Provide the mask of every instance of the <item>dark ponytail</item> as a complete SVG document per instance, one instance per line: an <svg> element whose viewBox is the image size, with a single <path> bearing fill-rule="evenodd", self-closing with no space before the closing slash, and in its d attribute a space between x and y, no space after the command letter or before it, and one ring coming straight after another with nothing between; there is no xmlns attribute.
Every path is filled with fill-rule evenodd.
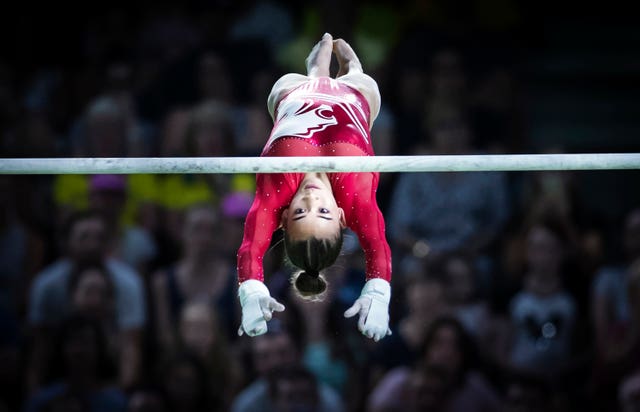
<svg viewBox="0 0 640 412"><path fill-rule="evenodd" d="M294 286L300 296L308 298L318 295L324 292L327 287L327 283L322 275L317 272L309 271L299 271L294 277Z"/></svg>
<svg viewBox="0 0 640 412"><path fill-rule="evenodd" d="M295 266L301 269L300 273L295 274L292 280L293 286L301 297L310 298L318 295L324 292L327 287L327 283L320 271L332 265L336 260L340 253L343 239L341 230L336 237L319 239L314 237L304 240L293 240L288 237L286 233L284 238L285 250L289 261Z"/></svg>

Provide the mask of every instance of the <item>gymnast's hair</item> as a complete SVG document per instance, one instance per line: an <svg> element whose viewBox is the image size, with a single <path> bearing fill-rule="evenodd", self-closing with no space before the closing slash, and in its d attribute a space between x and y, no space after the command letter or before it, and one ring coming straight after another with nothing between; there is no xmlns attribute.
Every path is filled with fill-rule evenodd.
<svg viewBox="0 0 640 412"><path fill-rule="evenodd" d="M327 283L320 272L334 263L338 257L342 248L343 238L342 231L338 231L335 237L327 238L319 238L313 237L303 240L293 240L285 233L284 240L285 250L289 261L301 270L293 275L292 282L294 288L301 297L312 299L323 293L327 287Z"/></svg>

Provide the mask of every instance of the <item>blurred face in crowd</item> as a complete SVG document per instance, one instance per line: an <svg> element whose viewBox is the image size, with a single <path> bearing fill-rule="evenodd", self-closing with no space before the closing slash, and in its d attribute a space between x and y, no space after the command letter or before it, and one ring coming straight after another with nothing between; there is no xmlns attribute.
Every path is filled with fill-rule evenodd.
<svg viewBox="0 0 640 412"><path fill-rule="evenodd" d="M92 152L87 155L98 157L122 157L125 153L126 141L124 120L118 115L111 113L100 113L90 117L87 124L87 135L89 143L89 150Z"/></svg>
<svg viewBox="0 0 640 412"><path fill-rule="evenodd" d="M473 296L475 291L473 275L473 271L468 262L460 258L453 258L446 265L447 287L448 291L447 296L449 300L454 303L463 303L469 301Z"/></svg>
<svg viewBox="0 0 640 412"><path fill-rule="evenodd" d="M432 137L434 149L437 153L448 154L466 153L469 149L471 138L471 131L466 121L458 116L447 116L435 122L430 128L430 133Z"/></svg>
<svg viewBox="0 0 640 412"><path fill-rule="evenodd" d="M413 371L406 389L406 396L408 407L411 412L439 410L445 389L444 377L429 368L424 369L420 368Z"/></svg>
<svg viewBox="0 0 640 412"><path fill-rule="evenodd" d="M199 302L186 305L182 312L179 326L181 339L186 348L202 358L206 358L212 349L216 342L215 332L216 328L216 320L210 307L205 302Z"/></svg>
<svg viewBox="0 0 640 412"><path fill-rule="evenodd" d="M316 383L312 380L306 379L299 380L281 379L276 382L276 395L274 402L275 410L283 412L313 412L317 410L318 399Z"/></svg>
<svg viewBox="0 0 640 412"><path fill-rule="evenodd" d="M541 412L549 410L548 402L545 401L545 395L542 390L534 386L522 384L515 382L508 386L505 401L506 410L509 412Z"/></svg>
<svg viewBox="0 0 640 412"><path fill-rule="evenodd" d="M558 272L562 263L563 255L563 245L559 238L550 230L542 226L534 226L529 232L526 241L526 258L529 269L536 272L554 274Z"/></svg>
<svg viewBox="0 0 640 412"><path fill-rule="evenodd" d="M80 274L75 288L72 292L72 302L75 310L93 318L103 318L108 315L112 296L109 280L106 273L102 272L97 268L92 268L84 271Z"/></svg>
<svg viewBox="0 0 640 412"><path fill-rule="evenodd" d="M420 279L412 283L406 290L406 298L409 311L414 314L435 314L440 312L444 304L444 288L441 282L434 279L425 278L427 279Z"/></svg>
<svg viewBox="0 0 640 412"><path fill-rule="evenodd" d="M435 365L441 367L447 372L449 376L455 376L462 366L463 355L461 351L458 332L453 326L447 325L442 325L435 333L434 337L426 353L426 361L427 365Z"/></svg>
<svg viewBox="0 0 640 412"><path fill-rule="evenodd" d="M111 222L117 222L125 206L126 200L126 190L96 189L92 189L89 196L89 203L91 208L100 212Z"/></svg>
<svg viewBox="0 0 640 412"><path fill-rule="evenodd" d="M102 219L95 217L80 220L74 224L70 231L68 241L68 247L69 255L75 260L81 262L101 260L106 252L108 240L107 231L105 223Z"/></svg>
<svg viewBox="0 0 640 412"><path fill-rule="evenodd" d="M298 359L298 354L292 338L286 333L278 333L270 335L268 334L256 337L252 339L252 357L257 373L262 376L266 374L277 367L283 367L294 364Z"/></svg>
<svg viewBox="0 0 640 412"><path fill-rule="evenodd" d="M159 394L151 391L135 391L130 395L128 405L128 412L164 412L166 409L162 399Z"/></svg>
<svg viewBox="0 0 640 412"><path fill-rule="evenodd" d="M217 223L217 216L214 208L204 207L195 207L186 214L182 237L186 253L196 257L201 257L211 255L215 250L215 246Z"/></svg>
<svg viewBox="0 0 640 412"><path fill-rule="evenodd" d="M637 209L630 213L625 222L624 237L624 243L627 254L632 259L640 258L640 209Z"/></svg>
<svg viewBox="0 0 640 412"><path fill-rule="evenodd" d="M187 362L179 362L171 368L166 376L165 387L168 396L175 405L192 405L197 403L198 393L200 385L198 374L194 367Z"/></svg>
<svg viewBox="0 0 640 412"><path fill-rule="evenodd" d="M431 79L431 90L434 95L441 98L454 98L459 97L466 87L466 77L463 69L460 54L453 50L444 50L437 53L434 57L432 62Z"/></svg>

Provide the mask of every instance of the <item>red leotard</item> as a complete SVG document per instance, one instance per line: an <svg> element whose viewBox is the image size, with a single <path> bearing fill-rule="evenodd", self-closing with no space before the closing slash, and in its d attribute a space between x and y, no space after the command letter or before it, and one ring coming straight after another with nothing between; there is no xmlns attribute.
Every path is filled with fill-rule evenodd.
<svg viewBox="0 0 640 412"><path fill-rule="evenodd" d="M285 95L276 106L274 128L261 156L361 156L374 155L369 132L369 104L360 92L334 79L322 77L309 80ZM355 232L365 253L367 279L380 278L391 281L391 252L385 237L385 228L383 216L377 205L376 194L380 173L327 173L338 206L344 210L347 226ZM243 241L238 253L238 272L239 282L251 279L264 280L262 260L269 246L273 233L279 227L282 211L286 209L304 177L304 173L278 173L274 174L258 174L256 178L256 194L251 208L246 217Z"/></svg>

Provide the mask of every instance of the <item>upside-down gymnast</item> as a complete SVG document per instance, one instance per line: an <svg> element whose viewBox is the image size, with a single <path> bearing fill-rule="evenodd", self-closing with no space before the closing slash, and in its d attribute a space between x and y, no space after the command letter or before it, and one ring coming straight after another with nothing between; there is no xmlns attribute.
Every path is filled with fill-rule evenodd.
<svg viewBox="0 0 640 412"><path fill-rule="evenodd" d="M385 236L384 219L375 199L380 173L294 173L256 174L256 196L246 218L243 240L238 253L239 298L242 308L242 322L238 333L253 336L264 334L274 311L284 311L284 306L271 297L268 289L264 283L263 258L269 247L274 230L283 227L285 251L290 262L300 269L291 282L300 296L310 298L320 295L328 286L320 272L334 263L342 248L342 229L348 227L357 234L366 257L366 282L359 297L345 313L346 318L359 315L358 328L365 335L377 341L390 333L388 309L390 299L391 255ZM370 130L380 108L380 95L376 82L363 72L361 64L353 49L342 39L334 40L328 32L313 48L306 60L307 76L299 74L286 74L275 83L268 99L268 109L275 123L261 156L374 156ZM340 66L336 78L330 78L330 62L334 52Z"/></svg>

